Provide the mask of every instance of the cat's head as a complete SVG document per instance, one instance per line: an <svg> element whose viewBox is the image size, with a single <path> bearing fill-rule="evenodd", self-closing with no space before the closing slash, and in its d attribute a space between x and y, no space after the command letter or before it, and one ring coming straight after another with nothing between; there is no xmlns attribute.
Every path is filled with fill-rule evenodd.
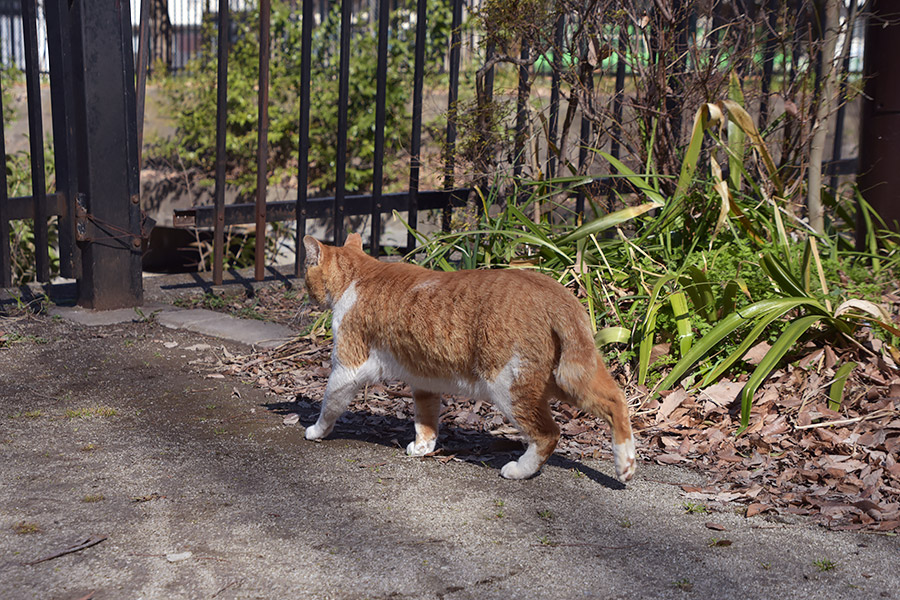
<svg viewBox="0 0 900 600"><path fill-rule="evenodd" d="M355 265L360 256L366 256L362 250L362 238L357 232L348 236L343 247L331 246L320 242L311 236L305 236L303 241L306 251L306 284L310 297L320 305L331 307L340 297L355 277Z"/></svg>

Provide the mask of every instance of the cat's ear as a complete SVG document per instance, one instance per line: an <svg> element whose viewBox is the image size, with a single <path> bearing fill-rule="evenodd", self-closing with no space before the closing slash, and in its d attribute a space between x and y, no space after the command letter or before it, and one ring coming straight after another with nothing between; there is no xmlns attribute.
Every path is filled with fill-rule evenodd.
<svg viewBox="0 0 900 600"><path fill-rule="evenodd" d="M348 236L345 242L344 247L354 247L360 250L364 249L361 236L359 233L353 233Z"/></svg>
<svg viewBox="0 0 900 600"><path fill-rule="evenodd" d="M321 244L316 239L308 235L304 237L303 241L306 253L305 263L307 267L317 266L319 264L321 257Z"/></svg>

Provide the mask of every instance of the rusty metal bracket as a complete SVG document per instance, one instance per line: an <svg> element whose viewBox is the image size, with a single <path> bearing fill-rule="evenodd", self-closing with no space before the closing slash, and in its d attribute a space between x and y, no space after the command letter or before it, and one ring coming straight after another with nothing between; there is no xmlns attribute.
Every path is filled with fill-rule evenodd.
<svg viewBox="0 0 900 600"><path fill-rule="evenodd" d="M88 242L97 240L88 234L88 222L96 222L96 219L87 211L87 199L85 193L78 193L76 197L76 213L75 217L76 233L76 241L81 242ZM133 246L140 247L142 240L148 240L151 232L156 224L155 220L151 218L142 209L141 213L140 234L136 235L129 233L124 233L118 236L112 236L124 239L133 238Z"/></svg>

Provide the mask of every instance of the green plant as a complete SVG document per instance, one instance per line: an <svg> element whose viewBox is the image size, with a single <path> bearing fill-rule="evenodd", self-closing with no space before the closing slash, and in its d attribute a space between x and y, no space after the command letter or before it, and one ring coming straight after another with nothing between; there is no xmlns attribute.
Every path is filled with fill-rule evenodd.
<svg viewBox="0 0 900 600"><path fill-rule="evenodd" d="M24 535L33 534L41 532L41 528L39 524L32 522L22 521L13 525L13 532L19 535Z"/></svg>
<svg viewBox="0 0 900 600"><path fill-rule="evenodd" d="M693 584L686 578L682 578L673 582L674 586L683 591L689 591L693 588Z"/></svg>
<svg viewBox="0 0 900 600"><path fill-rule="evenodd" d="M821 558L813 561L813 565L816 566L819 571L823 572L833 570L836 568L837 564L829 559L825 558Z"/></svg>
<svg viewBox="0 0 900 600"><path fill-rule="evenodd" d="M75 409L67 409L64 414L65 418L72 419L85 419L97 417L109 417L116 416L118 413L116 409L107 406L97 405L97 406Z"/></svg>
<svg viewBox="0 0 900 600"><path fill-rule="evenodd" d="M12 281L14 285L19 285L36 279L34 220L10 220L10 237L9 241L11 250L10 261L12 272ZM5 158L9 196L32 196L31 159L29 151L21 150L13 153L7 153ZM59 274L59 262L57 217L48 218L48 253L50 261L50 275ZM48 188L52 186L52 181L55 176L55 156L52 150L52 140L47 140L44 147L44 155L45 179L48 183Z"/></svg>
<svg viewBox="0 0 900 600"><path fill-rule="evenodd" d="M691 501L683 501L681 506L684 511L689 514L706 514L710 512L708 507L702 503L698 503Z"/></svg>

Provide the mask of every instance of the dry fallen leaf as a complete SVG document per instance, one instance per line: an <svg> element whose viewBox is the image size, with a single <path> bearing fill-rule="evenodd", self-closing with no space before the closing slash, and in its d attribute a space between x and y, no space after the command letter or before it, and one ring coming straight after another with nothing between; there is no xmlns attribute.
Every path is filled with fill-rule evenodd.
<svg viewBox="0 0 900 600"><path fill-rule="evenodd" d="M666 396L656 415L656 423L660 423L666 420L676 408L678 408L688 396L687 392L683 388L679 388Z"/></svg>
<svg viewBox="0 0 900 600"><path fill-rule="evenodd" d="M762 503L753 503L748 506L745 515L748 518L754 516L772 508L766 504Z"/></svg>
<svg viewBox="0 0 900 600"><path fill-rule="evenodd" d="M703 399L707 399L717 406L722 407L727 406L733 402L737 397L744 385L743 383L736 383L726 379L717 383L702 390L699 397Z"/></svg>
<svg viewBox="0 0 900 600"><path fill-rule="evenodd" d="M769 351L771 347L769 343L765 341L761 341L749 349L742 359L745 362L751 365L758 365Z"/></svg>

